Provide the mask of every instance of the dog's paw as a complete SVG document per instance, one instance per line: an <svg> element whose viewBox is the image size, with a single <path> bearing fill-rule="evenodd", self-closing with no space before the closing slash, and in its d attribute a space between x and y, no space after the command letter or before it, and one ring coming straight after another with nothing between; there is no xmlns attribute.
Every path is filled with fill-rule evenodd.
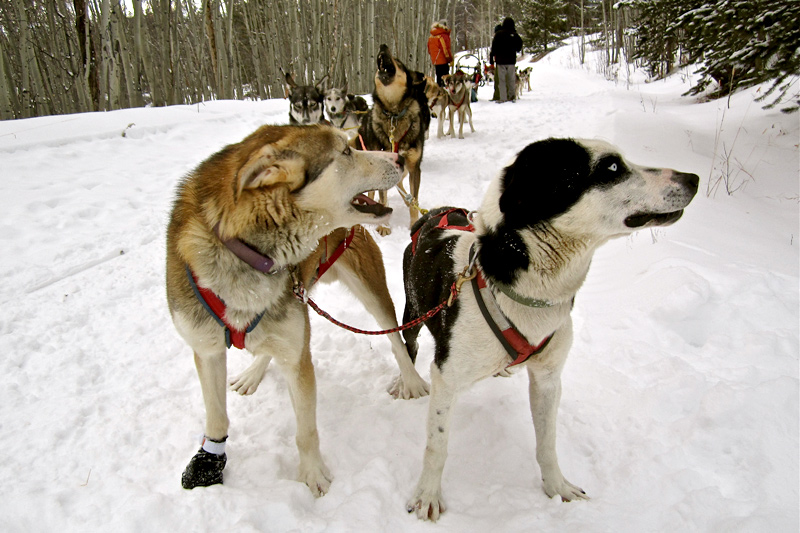
<svg viewBox="0 0 800 533"><path fill-rule="evenodd" d="M408 513L416 513L417 517L422 520L430 520L434 522L438 520L441 515L446 509L439 490L435 491L429 491L417 489L415 496L407 503L406 509Z"/></svg>
<svg viewBox="0 0 800 533"><path fill-rule="evenodd" d="M413 379L413 382L407 384L402 375L398 375L390 385L387 391L393 398L406 400L420 398L429 395L429 386L425 381L420 378Z"/></svg>
<svg viewBox="0 0 800 533"><path fill-rule="evenodd" d="M552 498L556 495L560 496L563 502L569 502L575 500L588 500L590 499L582 489L574 485L562 477L558 480L551 481L547 480L543 480L543 488L548 497Z"/></svg>
<svg viewBox="0 0 800 533"><path fill-rule="evenodd" d="M251 395L256 391L261 381L261 377L255 379L253 375L246 371L241 374L229 380L229 384L230 390L237 392L241 395Z"/></svg>
<svg viewBox="0 0 800 533"><path fill-rule="evenodd" d="M242 395L253 395L262 381L271 358L263 359L257 358L245 371L229 380L229 386L231 390L237 392Z"/></svg>
<svg viewBox="0 0 800 533"><path fill-rule="evenodd" d="M183 473L181 478L181 482L184 489L192 489L199 486L203 487L223 483L223 472L226 462L226 454L219 455L208 452L201 448L197 453L190 461Z"/></svg>
<svg viewBox="0 0 800 533"><path fill-rule="evenodd" d="M333 478L324 464L317 465L306 467L301 466L299 476L299 480L307 485L311 491L312 495L316 498L324 496L329 490Z"/></svg>
<svg viewBox="0 0 800 533"><path fill-rule="evenodd" d="M502 377L506 378L512 376L511 372L504 368L504 369L493 375L495 376L492 377Z"/></svg>
<svg viewBox="0 0 800 533"><path fill-rule="evenodd" d="M387 236L391 234L392 232L391 228L388 226L381 225L376 228L376 231L382 236Z"/></svg>

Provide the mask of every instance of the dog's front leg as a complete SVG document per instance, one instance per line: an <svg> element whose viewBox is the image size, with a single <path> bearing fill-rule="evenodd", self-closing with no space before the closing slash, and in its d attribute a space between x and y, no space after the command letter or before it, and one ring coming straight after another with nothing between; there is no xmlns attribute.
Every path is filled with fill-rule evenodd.
<svg viewBox="0 0 800 533"><path fill-rule="evenodd" d="M412 197L412 204L409 208L410 218L409 228L417 221L420 215L419 197L419 193L421 182L421 161L422 155L418 148L409 151L406 158L409 169L409 191Z"/></svg>
<svg viewBox="0 0 800 533"><path fill-rule="evenodd" d="M473 125L471 107L467 107L466 110L467 115L469 119L469 125L473 133L476 131Z"/></svg>
<svg viewBox="0 0 800 533"><path fill-rule="evenodd" d="M182 475L182 486L188 490L200 486L207 486L223 483L223 472L226 462L226 456L224 452L224 443L227 436L229 421L226 410L226 352L224 347L219 351L204 353L194 352L195 363L201 386L206 413L205 437L201 448L190 461Z"/></svg>
<svg viewBox="0 0 800 533"><path fill-rule="evenodd" d="M528 363L529 389L530 403L536 438L536 457L541 470L544 491L551 498L557 494L565 501L580 499L588 499L585 492L565 479L559 467L556 451L556 427L557 413L561 395L561 373L571 342L571 326L559 330L539 360Z"/></svg>
<svg viewBox="0 0 800 533"><path fill-rule="evenodd" d="M455 391L444 381L436 364L431 363L431 391L427 423L427 443L424 455L423 469L412 498L407 502L407 509L409 513L416 512L417 517L424 520L436 521L445 510L445 506L441 494L441 477L447 454L447 448L451 413L455 398Z"/></svg>
<svg viewBox="0 0 800 533"><path fill-rule="evenodd" d="M447 134L452 137L455 137L455 121L458 114L458 110L453 106L452 106L448 108L449 110L449 130Z"/></svg>
<svg viewBox="0 0 800 533"><path fill-rule="evenodd" d="M329 489L332 478L321 457L316 419L316 386L314 370L310 350L310 325L306 309L304 313L305 328L303 345L298 355L297 348L289 344L282 346L276 341L275 360L284 375L288 385L290 396L296 417L296 442L300 459L299 470L299 480L307 485L316 498L325 495Z"/></svg>
<svg viewBox="0 0 800 533"><path fill-rule="evenodd" d="M388 224L384 224L377 227L377 232L383 236L387 236L391 234L391 228ZM382 189L379 193L379 203L385 206L388 206L388 192Z"/></svg>

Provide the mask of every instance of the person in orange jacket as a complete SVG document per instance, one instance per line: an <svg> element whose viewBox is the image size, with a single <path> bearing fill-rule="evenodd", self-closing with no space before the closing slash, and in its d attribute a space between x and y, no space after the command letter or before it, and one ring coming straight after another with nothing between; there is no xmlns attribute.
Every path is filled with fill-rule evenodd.
<svg viewBox="0 0 800 533"><path fill-rule="evenodd" d="M428 42L428 51L435 69L436 75L436 81L439 86L444 86L443 76L449 74L449 68L453 60L451 49L450 35L451 31L446 20L442 19L432 25Z"/></svg>

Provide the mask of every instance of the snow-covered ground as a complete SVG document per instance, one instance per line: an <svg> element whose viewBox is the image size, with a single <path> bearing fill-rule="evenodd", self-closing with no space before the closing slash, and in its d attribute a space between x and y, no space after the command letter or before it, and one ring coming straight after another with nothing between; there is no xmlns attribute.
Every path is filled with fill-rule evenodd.
<svg viewBox="0 0 800 533"><path fill-rule="evenodd" d="M395 401L384 391L397 371L386 339L353 335L312 315L312 347L318 382L318 417L322 453L335 479L329 493L319 500L294 479L298 460L294 440L294 419L284 379L271 367L254 397L229 393L231 426L224 486L184 491L179 476L198 446L205 413L191 354L170 323L164 292L165 226L177 180L215 150L242 138L263 123L286 123L287 101L223 102L0 122L0 450L0 477L6 485L0 507L4 531L297 531L309 532L512 531L666 532L683 531L798 532L798 240L798 116L762 110L752 89L725 101L698 103L678 95L690 88L687 73L646 85L638 74L615 83L580 65L568 46L533 65L531 87L515 105L490 103L492 85L483 86L473 107L476 132L459 141L432 136L425 148L421 197L423 208L446 204L477 208L490 179L526 144L550 136L601 137L617 145L634 162L700 174L702 190L677 225L610 242L599 251L575 307L576 339L566 368L558 426L560 462L566 477L586 490L592 501L568 503L547 499L541 488L524 374L482 381L460 398L455 411L443 487L448 510L436 525L422 523L404 510L421 468L428 399ZM408 242L408 212L394 193L393 234L380 240L398 316L403 306L401 255ZM378 326L339 284L316 290L314 300L338 318L364 329ZM427 380L433 340L423 329L419 370ZM248 352L230 350L229 374L237 374L251 362Z"/></svg>

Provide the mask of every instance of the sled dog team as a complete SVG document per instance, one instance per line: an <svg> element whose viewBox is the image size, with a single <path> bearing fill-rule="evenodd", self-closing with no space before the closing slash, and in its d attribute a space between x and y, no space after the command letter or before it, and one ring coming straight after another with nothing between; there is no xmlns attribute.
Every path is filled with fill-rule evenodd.
<svg viewBox="0 0 800 533"><path fill-rule="evenodd" d="M458 73L450 75L441 91L420 73L408 69L383 45L377 57L372 108L341 89L324 90L322 84L299 86L286 74L290 105L290 125L267 125L206 159L179 183L167 232L166 284L168 304L175 327L193 351L206 413L203 444L181 474L184 489L222 483L229 422L225 403L228 387L244 395L255 392L272 360L285 376L295 415L300 480L318 497L328 492L333 478L321 455L316 419L316 386L311 354L307 295L317 282L342 281L384 330L397 329L396 311L388 290L381 251L364 225L376 225L385 233L391 212L385 193L409 175L410 241L402 259L405 296L403 319L411 328L388 334L399 372L387 389L395 398L419 398L430 394L424 455L420 478L407 503L407 510L426 520L437 520L445 508L441 487L452 411L457 396L481 379L526 370L543 491L564 500L587 499L585 492L562 475L556 453L556 419L561 390L560 376L572 341L571 309L596 249L609 239L677 221L698 190L697 175L632 164L612 145L595 140L545 139L528 145L500 170L474 213L448 205L419 216L420 165L432 111L437 114L441 138L445 110L462 122L471 119L469 87ZM414 367L423 317L435 341L430 388ZM230 346L246 349L255 356L249 369L228 381L225 354ZM323 123L323 108L332 127Z"/></svg>

